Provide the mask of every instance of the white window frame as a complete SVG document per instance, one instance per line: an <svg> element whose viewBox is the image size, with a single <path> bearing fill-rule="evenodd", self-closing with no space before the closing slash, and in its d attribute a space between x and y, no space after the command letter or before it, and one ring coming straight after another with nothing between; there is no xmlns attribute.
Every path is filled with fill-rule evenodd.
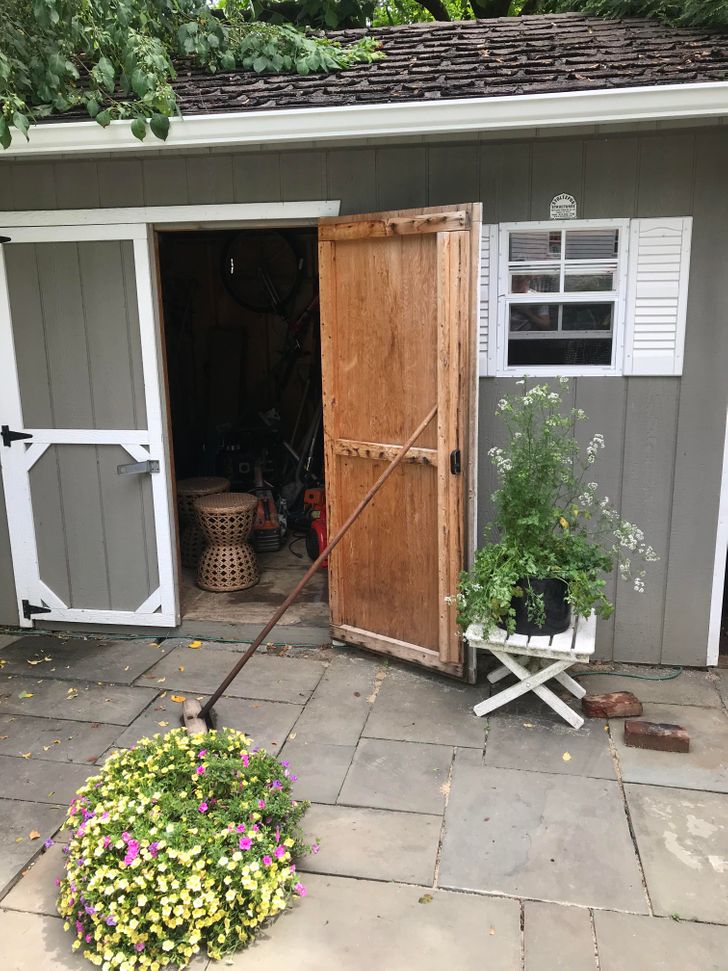
<svg viewBox="0 0 728 971"><path fill-rule="evenodd" d="M624 373L624 346L628 291L629 228L630 219L594 219L590 220L555 220L502 223L499 227L497 290L496 362L495 377L517 377L527 375L534 377L620 375ZM509 366L507 362L508 349L509 263L509 234L515 231L559 231L594 229L619 230L620 238L616 272L616 291L603 292L609 303L614 298L615 309L612 332L612 361L610 365L587 365ZM539 295L538 302L585 303L583 293L553 295L546 293ZM593 302L598 302L599 293L595 293ZM559 298L551 301L552 296Z"/></svg>

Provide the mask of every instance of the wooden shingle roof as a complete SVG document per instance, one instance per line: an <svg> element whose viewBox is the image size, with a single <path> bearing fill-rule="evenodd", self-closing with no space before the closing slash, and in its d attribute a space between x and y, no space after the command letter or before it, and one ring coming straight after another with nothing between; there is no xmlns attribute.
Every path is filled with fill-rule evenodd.
<svg viewBox="0 0 728 971"><path fill-rule="evenodd" d="M386 57L381 61L326 75L263 75L238 71L212 74L182 65L174 85L183 114L196 114L478 98L728 80L728 32L670 27L653 20L638 19L608 20L576 14L563 14L447 23L425 23L366 31L340 31L328 36L350 42L368 33L379 39Z"/></svg>

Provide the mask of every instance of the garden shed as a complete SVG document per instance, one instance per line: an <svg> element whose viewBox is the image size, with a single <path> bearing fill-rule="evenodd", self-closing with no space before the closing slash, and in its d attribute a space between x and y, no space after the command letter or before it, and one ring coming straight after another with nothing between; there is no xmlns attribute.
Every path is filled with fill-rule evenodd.
<svg viewBox="0 0 728 971"><path fill-rule="evenodd" d="M316 644L332 636L461 677L473 671L448 598L489 520L494 477L487 452L498 440L495 405L521 376L570 377L570 395L607 441L598 482L627 518L639 522L661 559L650 565L645 595L609 581L617 610L598 627L597 655L615 660L704 666L718 663L728 536L727 390L728 344L727 238L728 34L566 14L381 29L384 60L327 76L210 75L181 68L176 85L183 117L173 120L167 142L134 140L125 122L107 129L73 115L41 124L0 156L0 460L4 498L0 520L0 624L27 627L210 635L250 629L303 568L286 543L273 553L261 546L262 583L241 595L201 593L179 559L176 481L186 477L223 475L239 490L272 483L295 504L306 487L324 482L329 529L341 523L402 442L436 403L439 412L393 480L343 545L302 610L278 638ZM286 483L280 452L296 455Z"/></svg>

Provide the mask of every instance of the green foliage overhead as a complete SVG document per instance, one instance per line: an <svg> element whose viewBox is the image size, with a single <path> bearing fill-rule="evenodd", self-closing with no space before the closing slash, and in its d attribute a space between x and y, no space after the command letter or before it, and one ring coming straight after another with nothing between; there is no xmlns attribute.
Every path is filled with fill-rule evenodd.
<svg viewBox="0 0 728 971"><path fill-rule="evenodd" d="M27 136L30 125L40 118L74 109L84 110L103 127L115 119L131 118L133 135L142 140L150 128L155 137L166 138L170 117L178 111L172 84L175 74L174 63L184 60L212 72L241 68L258 72L306 74L336 70L381 57L375 42L368 38L352 45L337 44L313 32L305 23L315 23L319 15L328 26L338 26L334 13L359 18L368 6L356 0L318 0L294 4L298 16L295 25L282 20L283 3L273 0L264 10L243 0L225 0L215 8L200 0L0 0L0 146L8 148L14 131Z"/></svg>

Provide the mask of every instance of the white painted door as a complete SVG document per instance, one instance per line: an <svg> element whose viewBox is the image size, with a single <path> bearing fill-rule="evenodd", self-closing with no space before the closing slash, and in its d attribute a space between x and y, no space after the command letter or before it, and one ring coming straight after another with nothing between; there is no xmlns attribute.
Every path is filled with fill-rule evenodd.
<svg viewBox="0 0 728 971"><path fill-rule="evenodd" d="M32 626L34 620L161 627L175 626L179 619L173 551L176 547L162 391L153 237L145 225L90 225L15 228L1 225L0 237L9 237L0 248L0 456L21 626Z"/></svg>

